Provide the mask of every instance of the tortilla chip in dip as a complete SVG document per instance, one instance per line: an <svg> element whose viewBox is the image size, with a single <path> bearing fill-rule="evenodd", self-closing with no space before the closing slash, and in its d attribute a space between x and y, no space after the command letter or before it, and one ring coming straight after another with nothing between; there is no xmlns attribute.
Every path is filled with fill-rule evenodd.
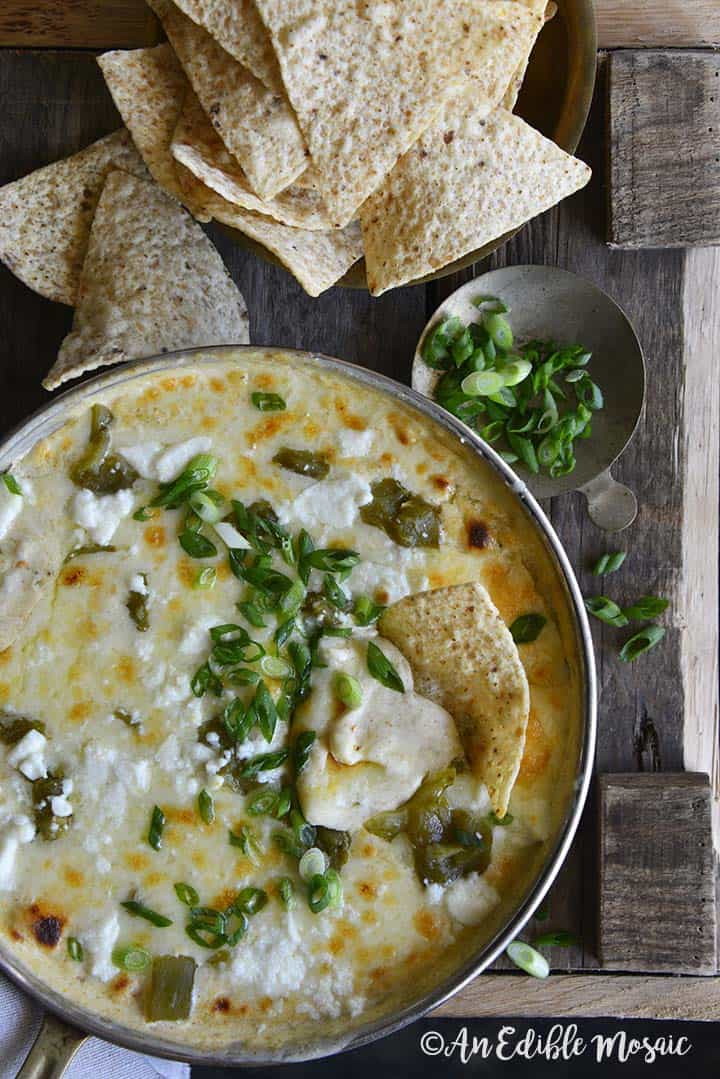
<svg viewBox="0 0 720 1079"><path fill-rule="evenodd" d="M310 188L293 184L270 201L261 200L251 188L243 171L236 160L229 153L204 112L194 92L190 89L186 94L183 108L172 139L171 151L175 159L187 168L203 183L229 202L248 210L267 215L284 224L307 229L330 229L331 221L319 195Z"/></svg>
<svg viewBox="0 0 720 1079"><path fill-rule="evenodd" d="M307 150L295 116L285 97L270 90L232 57L203 29L186 16L168 0L152 0L151 5L160 18L170 41L206 113L231 154L238 160L252 188L261 199L271 199L291 184L308 166Z"/></svg>
<svg viewBox="0 0 720 1079"><path fill-rule="evenodd" d="M532 36L536 19L523 4L498 0L481 6L465 0L453 0L438 11L437 0L369 0L361 5L351 0L256 0L260 14L271 33L286 88L318 174L319 189L338 227L347 223L396 162L432 120L444 100L458 90L466 76L476 71L480 87L488 80L488 109L499 102Z"/></svg>
<svg viewBox="0 0 720 1079"><path fill-rule="evenodd" d="M21 281L42 296L72 306L75 302L94 212L108 171L118 167L141 177L148 175L127 131L122 129L97 141L78 153L33 172L0 188L0 258Z"/></svg>
<svg viewBox="0 0 720 1079"><path fill-rule="evenodd" d="M225 51L246 68L268 88L284 95L284 90L278 64L270 42L269 36L260 18L253 0L177 0L177 6L196 23L203 27Z"/></svg>
<svg viewBox="0 0 720 1079"><path fill-rule="evenodd" d="M152 176L169 195L185 203L198 220L207 221L211 219L199 198L194 200L180 187L169 147L189 84L183 71L170 45L165 43L155 47L128 51L120 50L105 53L97 59L116 106L127 126L140 153Z"/></svg>
<svg viewBox="0 0 720 1079"><path fill-rule="evenodd" d="M566 153L519 118L501 107L487 118L478 113L473 87L444 107L432 125L398 163L380 189L364 205L361 214L369 290L376 295L430 273L516 228L587 184L592 173L588 166Z"/></svg>
<svg viewBox="0 0 720 1079"><path fill-rule="evenodd" d="M505 815L510 795L518 773L523 753L530 704L528 683L516 644L485 588L478 583L469 583L408 596L388 608L378 623L379 632L399 648L411 663L418 691L448 710L454 717L474 774L486 785L495 812L500 819Z"/></svg>
<svg viewBox="0 0 720 1079"><path fill-rule="evenodd" d="M82 275L72 331L63 342L56 363L42 385L51 390L70 378L103 365L187 347L249 342L248 315L244 299L231 279L219 255L198 224L157 185L116 170L109 175L97 207Z"/></svg>

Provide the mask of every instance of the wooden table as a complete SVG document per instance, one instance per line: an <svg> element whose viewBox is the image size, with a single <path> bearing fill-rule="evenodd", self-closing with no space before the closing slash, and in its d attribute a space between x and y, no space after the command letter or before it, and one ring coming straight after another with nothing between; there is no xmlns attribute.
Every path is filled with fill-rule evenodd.
<svg viewBox="0 0 720 1079"><path fill-rule="evenodd" d="M264 263L235 245L218 228L209 230L249 305L253 342L298 347L334 354L406 381L417 336L439 301L474 273L510 263L553 263L589 277L621 302L633 321L645 350L649 375L646 410L633 443L617 467L618 478L638 491L641 509L636 522L617 544L630 551L625 567L613 579L613 595L629 601L641 590L671 598L670 629L663 643L634 666L623 666L616 658L616 631L594 624L601 696L597 771L628 772L646 769L709 771L717 794L718 433L719 423L715 357L720 351L720 249L618 252L605 246L604 171L604 80L602 63L597 95L580 154L596 171L589 188L528 226L486 264L431 285L399 290L375 300L365 293L335 289L312 301L284 271ZM158 29L141 0L43 0L3 0L0 23L0 183L76 150L119 124L90 49L154 43ZM594 924L597 904L595 819L591 800L580 834L551 896L549 927L572 930L582 944L553 954L552 966L561 973L542 983L500 972L481 979L440 1010L443 1015L614 1015L645 1017L720 1018L720 985L711 979L597 973ZM7 430L48 398L39 386L71 321L71 310L39 299L0 266L0 328L5 392L0 399L0 429ZM715 2L598 0L600 42L606 48L639 45L705 46L720 43L720 6ZM588 518L581 495L555 499L547 508L586 592L597 590L588 568L609 543Z"/></svg>

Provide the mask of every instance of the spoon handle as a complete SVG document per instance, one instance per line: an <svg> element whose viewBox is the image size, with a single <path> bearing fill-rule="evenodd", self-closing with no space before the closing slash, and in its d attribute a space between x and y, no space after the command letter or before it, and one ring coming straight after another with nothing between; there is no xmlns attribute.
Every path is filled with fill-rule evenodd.
<svg viewBox="0 0 720 1079"><path fill-rule="evenodd" d="M86 1036L49 1013L46 1013L35 1041L28 1055L15 1079L61 1079L67 1067Z"/></svg>
<svg viewBox="0 0 720 1079"><path fill-rule="evenodd" d="M630 489L615 480L608 469L580 489L587 499L588 512L595 525L608 532L620 532L633 523L637 515L638 507L636 496Z"/></svg>

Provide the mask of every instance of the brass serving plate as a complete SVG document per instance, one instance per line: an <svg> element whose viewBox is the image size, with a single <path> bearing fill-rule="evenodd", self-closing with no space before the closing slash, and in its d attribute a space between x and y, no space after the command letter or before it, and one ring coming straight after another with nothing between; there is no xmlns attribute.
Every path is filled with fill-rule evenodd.
<svg viewBox="0 0 720 1079"><path fill-rule="evenodd" d="M594 92L597 58L597 32L594 0L557 0L558 12L543 28L532 54L516 110L520 116L570 154L576 151L586 124ZM487 257L506 243L518 230L516 229L413 283L419 284L442 278L459 271ZM240 245L275 265L282 266L280 260L265 248L236 230L223 227ZM367 289L364 260L359 260L338 283L342 287Z"/></svg>

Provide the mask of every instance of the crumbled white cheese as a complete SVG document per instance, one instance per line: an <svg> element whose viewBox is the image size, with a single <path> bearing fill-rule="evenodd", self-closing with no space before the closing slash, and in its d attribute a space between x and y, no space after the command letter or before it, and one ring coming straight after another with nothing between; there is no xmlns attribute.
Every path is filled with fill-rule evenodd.
<svg viewBox="0 0 720 1079"><path fill-rule="evenodd" d="M500 901L500 897L497 891L478 874L474 873L451 884L445 891L445 903L450 914L458 921L467 926L475 926L480 924Z"/></svg>
<svg viewBox="0 0 720 1079"><path fill-rule="evenodd" d="M430 905L437 905L442 901L445 890L443 885L435 883L431 883L425 887L425 898Z"/></svg>
<svg viewBox="0 0 720 1079"><path fill-rule="evenodd" d="M10 766L16 768L29 780L33 780L45 777L47 773L45 758L45 752L47 745L47 740L41 732L36 730L30 730L13 748L8 755L8 762Z"/></svg>
<svg viewBox="0 0 720 1079"><path fill-rule="evenodd" d="M213 526L215 531L228 548L250 550L252 546L230 522L219 522Z"/></svg>
<svg viewBox="0 0 720 1079"><path fill-rule="evenodd" d="M299 493L292 502L282 503L276 508L280 522L297 528L304 527L310 531L319 527L341 528L348 527L355 521L359 508L372 500L370 485L366 479L352 475L344 479L325 480L312 484Z"/></svg>
<svg viewBox="0 0 720 1079"><path fill-rule="evenodd" d="M13 493L9 490L4 482L0 482L0 541L4 538L10 530L13 524L23 508L23 497Z"/></svg>
<svg viewBox="0 0 720 1079"><path fill-rule="evenodd" d="M72 792L73 788L73 781L66 779L63 781L62 794L50 797L50 806L53 816L61 818L72 816L73 812L73 808L69 800L69 796Z"/></svg>
<svg viewBox="0 0 720 1079"><path fill-rule="evenodd" d="M109 543L121 521L129 514L133 507L135 499L130 489L123 489L114 494L97 496L90 491L83 489L75 494L72 506L73 520L85 529L91 540L99 545L105 545Z"/></svg>
<svg viewBox="0 0 720 1079"><path fill-rule="evenodd" d="M117 975L118 971L112 961L112 953L120 932L120 924L117 912L113 910L104 912L103 916L85 928L82 934L83 945L90 962L90 973L102 981L107 982Z"/></svg>
<svg viewBox="0 0 720 1079"><path fill-rule="evenodd" d="M149 590L145 575L141 573L134 573L129 582L129 591L137 593L143 596L149 595Z"/></svg>
<svg viewBox="0 0 720 1079"><path fill-rule="evenodd" d="M179 653L188 656L196 656L203 652L210 650L211 642L209 635L209 629L218 624L217 614L203 617L188 627L179 645Z"/></svg>
<svg viewBox="0 0 720 1079"><path fill-rule="evenodd" d="M413 590L409 582L407 575L403 570L380 564L362 560L352 571L348 582L353 594L366 594L374 599L378 594L382 594L382 601L387 604L391 604L410 594Z"/></svg>
<svg viewBox="0 0 720 1079"><path fill-rule="evenodd" d="M13 885L13 874L16 856L20 845L31 842L35 835L36 829L31 819L25 815L16 815L9 823L0 835L0 890L9 890Z"/></svg>
<svg viewBox="0 0 720 1079"><path fill-rule="evenodd" d="M211 439L206 436L197 436L168 448L158 456L154 463L155 476L161 482L169 482L175 479L185 468L194 457L201 453L207 452L211 447Z"/></svg>
<svg viewBox="0 0 720 1079"><path fill-rule="evenodd" d="M155 475L154 462L162 448L158 442L148 442L137 445L121 448L119 452L143 478L154 479Z"/></svg>
<svg viewBox="0 0 720 1079"><path fill-rule="evenodd" d="M371 428L360 431L344 428L337 433L337 442L341 457L364 457L368 455L374 440L374 432Z"/></svg>

